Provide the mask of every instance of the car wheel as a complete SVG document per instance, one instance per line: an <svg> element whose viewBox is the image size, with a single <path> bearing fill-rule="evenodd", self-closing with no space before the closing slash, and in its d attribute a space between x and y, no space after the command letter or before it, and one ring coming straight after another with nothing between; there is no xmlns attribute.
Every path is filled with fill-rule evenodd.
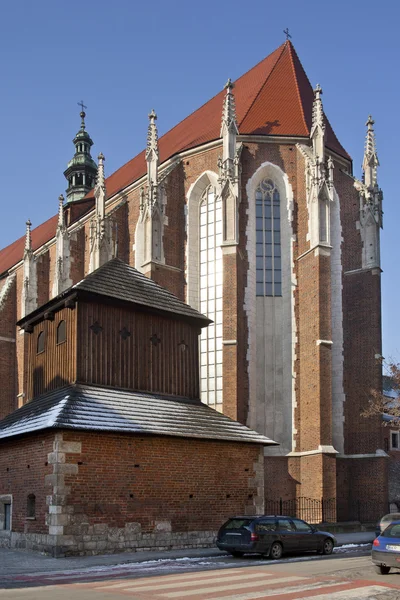
<svg viewBox="0 0 400 600"><path fill-rule="evenodd" d="M332 554L334 545L332 540L330 538L326 538L323 542L322 550L322 554L327 555L328 555Z"/></svg>
<svg viewBox="0 0 400 600"><path fill-rule="evenodd" d="M230 551L230 553L233 557L238 558L242 558L244 554L243 552L237 551Z"/></svg>
<svg viewBox="0 0 400 600"><path fill-rule="evenodd" d="M382 575L389 574L390 570L390 567L383 565L377 565L375 568L377 573L382 574Z"/></svg>
<svg viewBox="0 0 400 600"><path fill-rule="evenodd" d="M270 552L270 557L275 560L277 560L281 558L283 553L283 549L281 544L277 542L275 542L271 545Z"/></svg>

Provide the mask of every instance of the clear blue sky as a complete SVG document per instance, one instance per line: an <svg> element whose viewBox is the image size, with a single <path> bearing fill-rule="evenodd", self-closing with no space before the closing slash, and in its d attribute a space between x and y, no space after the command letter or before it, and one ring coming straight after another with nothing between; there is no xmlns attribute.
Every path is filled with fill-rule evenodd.
<svg viewBox="0 0 400 600"><path fill-rule="evenodd" d="M261 0L200 0L154 0L150 3L139 0L68 0L4 0L1 4L0 37L0 76L0 171L1 195L0 248L24 234L26 218L30 218L34 227L57 212L57 197L66 187L62 172L73 153L72 139L79 127L79 99L87 105L87 128L95 143L93 155L103 152L106 157L106 174L111 173L143 149L146 141L147 114L154 106L161 135L220 90L229 76L234 80L271 52L285 40L282 29L289 27L295 47L312 84L320 83L323 89L324 108L340 140L354 160L354 173L360 177L367 115L371 113L375 120L380 163L379 182L384 192L384 228L382 235L384 356L400 361L398 254L400 199L395 190L399 168L398 158L400 97L399 8L395 0L338 0L324 3L314 0L276 2Z"/></svg>

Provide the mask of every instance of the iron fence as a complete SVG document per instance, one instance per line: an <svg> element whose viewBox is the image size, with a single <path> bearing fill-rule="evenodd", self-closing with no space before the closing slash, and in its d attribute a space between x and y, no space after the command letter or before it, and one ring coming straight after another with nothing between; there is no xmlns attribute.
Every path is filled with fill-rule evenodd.
<svg viewBox="0 0 400 600"><path fill-rule="evenodd" d="M330 523L350 521L357 521L363 523L377 522L383 515L391 512L389 503L382 501L359 500L347 502L338 506L335 498L327 499L315 499L303 497L288 499L267 499L265 502L265 514L283 515L300 518L310 523Z"/></svg>
<svg viewBox="0 0 400 600"><path fill-rule="evenodd" d="M336 498L326 499L315 499L303 497L284 500L281 498L274 500L265 500L265 514L283 515L300 518L310 523L332 523L336 522Z"/></svg>

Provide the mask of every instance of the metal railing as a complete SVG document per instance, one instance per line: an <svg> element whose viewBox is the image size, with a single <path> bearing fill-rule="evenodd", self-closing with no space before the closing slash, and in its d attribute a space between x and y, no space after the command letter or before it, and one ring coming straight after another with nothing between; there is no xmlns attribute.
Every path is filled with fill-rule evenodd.
<svg viewBox="0 0 400 600"><path fill-rule="evenodd" d="M300 518L310 523L336 522L336 498L326 499L315 499L303 497L290 499L284 500L281 498L274 500L265 499L265 514L283 515Z"/></svg>

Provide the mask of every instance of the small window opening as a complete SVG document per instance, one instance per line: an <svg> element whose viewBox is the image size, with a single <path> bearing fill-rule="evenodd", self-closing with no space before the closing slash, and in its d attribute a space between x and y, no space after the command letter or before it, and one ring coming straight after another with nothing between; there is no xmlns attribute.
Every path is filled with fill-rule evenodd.
<svg viewBox="0 0 400 600"><path fill-rule="evenodd" d="M4 530L10 531L11 527L11 503L5 503L4 506Z"/></svg>
<svg viewBox="0 0 400 600"><path fill-rule="evenodd" d="M399 433L397 432L391 432L391 448L394 449L398 450L399 448Z"/></svg>
<svg viewBox="0 0 400 600"><path fill-rule="evenodd" d="M57 344L60 344L66 341L66 324L65 320L61 320L63 321L60 321L57 327Z"/></svg>
<svg viewBox="0 0 400 600"><path fill-rule="evenodd" d="M29 494L27 498L27 517L29 518L33 518L35 517L36 507L36 498L34 494Z"/></svg>
<svg viewBox="0 0 400 600"><path fill-rule="evenodd" d="M45 346L45 336L44 331L42 331L38 334L37 341L37 352L38 354L44 352Z"/></svg>

